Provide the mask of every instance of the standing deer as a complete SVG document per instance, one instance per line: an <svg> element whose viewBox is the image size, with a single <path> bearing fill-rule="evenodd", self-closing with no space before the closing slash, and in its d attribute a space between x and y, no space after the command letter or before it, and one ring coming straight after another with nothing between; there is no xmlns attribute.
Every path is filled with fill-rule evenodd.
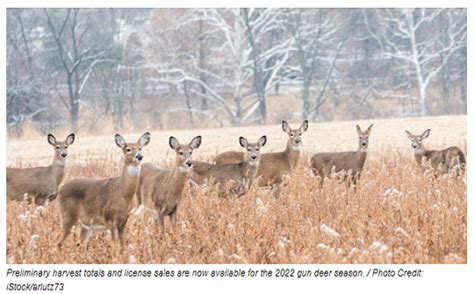
<svg viewBox="0 0 474 294"><path fill-rule="evenodd" d="M426 129L421 135L414 135L407 130L405 131L414 151L415 159L418 165L424 170L425 168L423 165L423 159L431 163L431 167L436 171L434 176L437 176L437 173L446 174L453 168L457 168L457 173L459 176L460 172L465 172L465 166L466 162L464 154L458 147L453 146L446 149L440 150L429 150L425 148L423 144L423 140L429 137L430 133L430 129Z"/></svg>
<svg viewBox="0 0 474 294"><path fill-rule="evenodd" d="M369 143L369 137L373 124L371 124L364 133L358 124L356 127L359 138L359 145L357 151L341 152L330 152L314 154L311 159L311 168L315 176L319 176L320 178L319 186L322 187L325 177L329 177L332 172L338 172L343 171L346 173L344 179L349 187L351 184L356 185L358 180L359 180L367 157L367 150ZM349 181L347 181L347 177L349 177Z"/></svg>
<svg viewBox="0 0 474 294"><path fill-rule="evenodd" d="M284 176L292 173L298 162L302 148L302 134L308 130L308 120L305 120L298 129L291 129L287 121L283 120L282 123L282 130L288 135L288 139L286 149L281 152L268 153L262 154L261 162L256 176L260 178L258 182L259 186L274 186L275 190L273 195L278 196L280 189L280 185ZM230 151L221 154L215 157L215 162L219 164L226 163L237 163L242 161L243 153L241 152Z"/></svg>
<svg viewBox="0 0 474 294"><path fill-rule="evenodd" d="M52 164L46 167L24 168L7 168L7 198L10 200L24 200L25 197L29 203L33 199L38 206L43 206L46 200L53 201L57 196L58 192L58 188L64 176L68 146L74 143L75 137L75 133L68 135L65 141L57 141L54 135L48 134L47 139L49 144L53 146L54 150L54 156Z"/></svg>
<svg viewBox="0 0 474 294"><path fill-rule="evenodd" d="M192 154L195 149L199 148L202 140L201 136L197 136L188 144L180 144L175 137L170 137L169 142L170 148L176 152L176 157L174 166L171 170L158 168L154 165L149 163L143 165L138 187L136 195L140 195L139 200L139 204L158 214L162 234L164 234L164 220L165 216L169 216L171 222L174 228L176 224L177 210L183 196L183 191L188 178L188 175L193 168Z"/></svg>
<svg viewBox="0 0 474 294"><path fill-rule="evenodd" d="M240 163L217 164L212 164L201 162L195 162L191 180L200 185L212 179L218 184L219 196L225 196L226 194L230 194L239 197L245 194L246 191L252 184L259 168L261 161L260 149L265 145L267 140L266 136L262 136L257 143L250 144L245 137L240 137L239 140L240 146L247 150L243 153L243 159ZM228 192L226 188L230 188Z"/></svg>
<svg viewBox="0 0 474 294"><path fill-rule="evenodd" d="M143 158L142 153L142 147L146 146L150 140L150 133L146 132L140 138L137 143L127 143L120 134L115 134L115 143L121 150L123 154L123 162L121 175L117 177L102 179L95 179L85 178L75 179L63 185L59 192L60 212L60 216L62 227L62 237L59 246L62 246L65 240L70 233L72 227L77 224L81 224L81 237L87 247L93 229L106 229L110 230L112 237L112 248L115 255L116 251L116 234L118 233L120 244L120 252L123 252L125 227L127 222L133 196L137 187L140 171L140 164Z"/></svg>

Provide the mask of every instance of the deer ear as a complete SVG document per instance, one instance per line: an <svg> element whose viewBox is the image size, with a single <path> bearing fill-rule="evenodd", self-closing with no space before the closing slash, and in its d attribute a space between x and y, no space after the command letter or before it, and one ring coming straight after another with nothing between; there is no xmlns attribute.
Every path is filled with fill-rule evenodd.
<svg viewBox="0 0 474 294"><path fill-rule="evenodd" d="M115 136L115 142L119 148L124 148L126 144L125 140L124 139L121 135L117 133Z"/></svg>
<svg viewBox="0 0 474 294"><path fill-rule="evenodd" d="M245 148L248 146L248 142L246 138L242 137L239 137L239 142L242 147Z"/></svg>
<svg viewBox="0 0 474 294"><path fill-rule="evenodd" d="M55 136L51 134L48 134L47 139L49 144L54 146L55 144L56 146L56 141L57 143Z"/></svg>
<svg viewBox="0 0 474 294"><path fill-rule="evenodd" d="M356 129L359 134L362 133L360 126L357 124L356 127Z"/></svg>
<svg viewBox="0 0 474 294"><path fill-rule="evenodd" d="M192 149L196 149L200 146L202 141L202 137L201 136L197 136L193 138L190 144L190 146Z"/></svg>
<svg viewBox="0 0 474 294"><path fill-rule="evenodd" d="M407 130L405 130L406 133L408 138L410 139L414 136Z"/></svg>
<svg viewBox="0 0 474 294"><path fill-rule="evenodd" d="M265 135L261 137L258 142L259 146L260 147L265 146L265 145L267 141L267 137Z"/></svg>
<svg viewBox="0 0 474 294"><path fill-rule="evenodd" d="M175 150L179 147L179 143L177 139L175 137L171 136L169 139L169 144L171 149Z"/></svg>
<svg viewBox="0 0 474 294"><path fill-rule="evenodd" d="M72 133L66 138L66 144L69 145L73 144L75 140L75 135L76 134Z"/></svg>
<svg viewBox="0 0 474 294"><path fill-rule="evenodd" d="M424 139L428 138L430 134L430 129L425 130L422 134L421 137Z"/></svg>
<svg viewBox="0 0 474 294"><path fill-rule="evenodd" d="M373 124L371 124L367 129L366 131L367 135L370 135L371 129L373 126Z"/></svg>
<svg viewBox="0 0 474 294"><path fill-rule="evenodd" d="M300 131L303 133L307 131L309 125L308 120L307 120L303 121L303 122L300 127Z"/></svg>
<svg viewBox="0 0 474 294"><path fill-rule="evenodd" d="M139 142L140 146L143 146L141 147L148 145L148 144L150 141L151 136L149 132L146 132L140 137Z"/></svg>
<svg viewBox="0 0 474 294"><path fill-rule="evenodd" d="M285 133L289 134L290 132L290 127L287 121L285 120L283 120L282 123L282 129Z"/></svg>

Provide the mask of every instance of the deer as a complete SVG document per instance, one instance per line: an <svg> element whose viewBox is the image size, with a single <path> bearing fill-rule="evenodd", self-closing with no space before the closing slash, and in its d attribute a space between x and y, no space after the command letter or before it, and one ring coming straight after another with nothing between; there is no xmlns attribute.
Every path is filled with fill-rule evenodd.
<svg viewBox="0 0 474 294"><path fill-rule="evenodd" d="M198 149L201 144L202 138L201 136L194 137L189 144L181 144L174 136L169 137L169 145L171 149L175 151L176 155L174 166L172 169L165 169L159 168L150 163L143 164L136 195L140 196L138 200L139 204L149 210L158 215L162 234L163 236L165 232L164 223L165 216L168 216L172 225L174 230L176 223L178 208L182 200L184 188L187 182L189 175L193 168L192 154L194 150Z"/></svg>
<svg viewBox="0 0 474 294"><path fill-rule="evenodd" d="M115 142L122 152L123 161L120 176L102 179L82 178L74 179L63 185L59 192L60 218L62 229L62 236L58 246L61 247L70 233L73 226L80 225L81 229L81 238L87 250L90 238L93 230L102 230L106 229L110 231L112 236L111 243L113 253L116 254L117 233L120 244L120 253L122 253L124 248L124 241L125 229L131 207L131 203L137 187L140 173L140 165L143 159L142 148L148 144L150 140L150 132L145 132L136 143L129 143L119 134L115 134Z"/></svg>
<svg viewBox="0 0 474 294"><path fill-rule="evenodd" d="M359 143L357 151L339 152L333 152L317 153L312 156L310 165L314 175L320 177L319 186L321 189L325 177L329 177L333 172L337 173L341 171L345 173L344 179L348 188L352 185L356 186L358 181L360 178L367 156L367 151L369 143L369 137L373 124L372 124L363 132L358 124L356 128L359 139Z"/></svg>
<svg viewBox="0 0 474 294"><path fill-rule="evenodd" d="M29 168L7 168L7 199L12 200L21 201L26 200L30 203L34 200L35 204L39 206L43 206L47 200L52 201L57 198L58 188L64 178L65 172L66 160L68 153L68 147L74 143L76 134L72 133L67 136L65 141L58 141L53 134L48 134L47 139L48 143L53 146L54 152L53 162L50 166Z"/></svg>
<svg viewBox="0 0 474 294"><path fill-rule="evenodd" d="M239 197L243 196L251 185L252 185L257 174L258 169L261 162L261 156L260 151L262 147L266 145L267 140L267 136L261 136L257 142L258 143L249 143L247 139L243 137L238 138L240 146L246 150L243 155L243 160L238 163L216 164L201 162L195 162L191 178L194 183L201 185L208 181L214 180L218 187L218 196L222 197L229 195Z"/></svg>
<svg viewBox="0 0 474 294"><path fill-rule="evenodd" d="M416 162L423 170L427 169L423 162L424 160L430 163L432 168L435 170L435 178L440 174L447 174L452 168L456 168L458 175L465 170L466 161L465 156L461 149L455 146L452 146L442 150L429 150L424 147L423 140L429 137L431 129L427 129L420 135L414 135L406 129L405 131L413 149Z"/></svg>
<svg viewBox="0 0 474 294"><path fill-rule="evenodd" d="M280 185L283 180L283 176L291 174L297 165L302 151L302 134L308 130L308 120L303 121L299 128L295 129L292 129L287 121L283 119L282 124L282 130L287 134L288 138L285 151L280 152L266 153L262 154L262 158L256 177L259 178L258 185L262 187L269 186L274 188L274 196L279 197ZM242 161L243 156L242 152L229 151L217 155L214 160L217 164L228 163L237 163Z"/></svg>

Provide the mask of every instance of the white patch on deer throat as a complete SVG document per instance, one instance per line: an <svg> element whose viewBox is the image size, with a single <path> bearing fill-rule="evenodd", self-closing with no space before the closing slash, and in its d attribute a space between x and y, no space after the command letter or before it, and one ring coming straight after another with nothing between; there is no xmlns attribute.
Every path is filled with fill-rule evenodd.
<svg viewBox="0 0 474 294"><path fill-rule="evenodd" d="M302 151L302 145L297 145L299 146L292 146L292 150L295 151Z"/></svg>
<svg viewBox="0 0 474 294"><path fill-rule="evenodd" d="M252 166L256 166L260 163L257 161L249 161L249 164Z"/></svg>
<svg viewBox="0 0 474 294"><path fill-rule="evenodd" d="M183 173L187 173L192 169L189 167L179 167L179 172Z"/></svg>
<svg viewBox="0 0 474 294"><path fill-rule="evenodd" d="M58 159L56 160L56 164L60 166L65 166L66 164L66 159L64 158L60 159Z"/></svg>
<svg viewBox="0 0 474 294"><path fill-rule="evenodd" d="M131 176L138 176L140 172L140 166L136 165L138 166L133 165L129 165L127 169L128 174Z"/></svg>
<svg viewBox="0 0 474 294"><path fill-rule="evenodd" d="M415 149L414 153L417 155L424 155L424 150L420 149L422 148L419 148Z"/></svg>

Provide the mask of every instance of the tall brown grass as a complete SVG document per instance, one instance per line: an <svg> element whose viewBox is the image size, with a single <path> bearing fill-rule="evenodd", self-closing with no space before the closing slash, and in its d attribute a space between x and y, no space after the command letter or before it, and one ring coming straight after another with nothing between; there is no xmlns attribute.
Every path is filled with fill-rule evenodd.
<svg viewBox="0 0 474 294"><path fill-rule="evenodd" d="M148 215L131 215L126 228L126 241L128 245L123 255L113 257L107 232L95 232L87 250L76 246L80 234L70 237L62 249L56 247L60 230L58 201L52 201L42 214L35 207L25 203L11 202L7 203L7 263L14 263L467 263L467 187L465 181L450 175L435 179L428 174L423 174L415 162L407 139L403 136L398 144L407 146L403 150L383 145L369 146L369 156L357 191L349 190L335 178L326 181L322 189L318 189L316 179L309 170L309 157L314 149L305 147L306 151L295 173L286 178L279 198L275 199L270 190L253 186L244 197L225 199L217 197L213 187L201 187L194 193L187 192L179 209L176 230L172 231L170 223L165 223L167 234L163 238L159 233L159 225L152 223ZM76 177L104 177L117 175L120 164L119 152L91 152L92 156L80 162L69 159L65 182ZM155 161L166 166L171 162L163 153L154 154ZM28 166L33 157L11 160L12 165ZM212 153L196 152L196 159L208 159ZM323 142L313 142L311 137L307 136L304 144L322 146ZM443 140L454 141L448 133L435 142L441 145ZM465 151L465 137L455 142ZM348 145L353 146L356 139L354 134ZM330 144L318 149L331 150Z"/></svg>

